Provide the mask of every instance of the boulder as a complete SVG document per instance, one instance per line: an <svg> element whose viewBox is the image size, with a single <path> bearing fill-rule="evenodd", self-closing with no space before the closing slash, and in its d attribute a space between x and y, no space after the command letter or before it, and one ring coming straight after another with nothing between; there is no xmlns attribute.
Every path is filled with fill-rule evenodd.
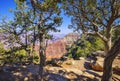
<svg viewBox="0 0 120 81"><path fill-rule="evenodd" d="M106 56L106 55L104 51L97 51L90 54L94 56L104 57Z"/></svg>
<svg viewBox="0 0 120 81"><path fill-rule="evenodd" d="M98 56L96 61L92 60L90 63L91 68L96 71L103 71L103 66L104 58L99 57Z"/></svg>
<svg viewBox="0 0 120 81"><path fill-rule="evenodd" d="M86 58L82 57L79 57L79 60L84 60Z"/></svg>
<svg viewBox="0 0 120 81"><path fill-rule="evenodd" d="M24 81L28 81L29 79L30 78L26 77L25 76Z"/></svg>
<svg viewBox="0 0 120 81"><path fill-rule="evenodd" d="M97 58L96 56L97 60L91 60L90 62L90 66L93 70L98 71L103 71L103 68L104 58L100 57L97 56ZM119 70L115 72L119 72L118 71L120 72L120 59L114 59L113 64L112 63L113 70Z"/></svg>

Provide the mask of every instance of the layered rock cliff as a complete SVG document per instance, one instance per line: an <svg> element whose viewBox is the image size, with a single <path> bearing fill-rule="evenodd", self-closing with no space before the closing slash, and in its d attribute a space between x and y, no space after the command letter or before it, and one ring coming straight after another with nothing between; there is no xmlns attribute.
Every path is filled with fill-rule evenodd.
<svg viewBox="0 0 120 81"><path fill-rule="evenodd" d="M71 46L75 41L78 41L76 40L80 38L80 35L76 33L69 33L69 34L62 38L56 40L56 41L49 43L46 49L46 57L49 58L59 58L63 56L67 51L66 48L67 46ZM36 51L40 50L39 49L39 45L36 45L35 48Z"/></svg>

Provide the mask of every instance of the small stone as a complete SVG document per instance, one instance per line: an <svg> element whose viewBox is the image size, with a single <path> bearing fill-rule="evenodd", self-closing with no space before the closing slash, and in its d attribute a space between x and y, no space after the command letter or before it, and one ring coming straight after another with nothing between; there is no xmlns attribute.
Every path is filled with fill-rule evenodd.
<svg viewBox="0 0 120 81"><path fill-rule="evenodd" d="M26 77L25 76L24 81L28 81L28 77Z"/></svg>

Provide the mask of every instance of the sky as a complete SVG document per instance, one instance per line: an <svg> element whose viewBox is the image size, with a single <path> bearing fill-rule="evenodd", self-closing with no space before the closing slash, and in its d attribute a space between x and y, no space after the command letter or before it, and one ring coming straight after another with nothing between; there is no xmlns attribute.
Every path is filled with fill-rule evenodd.
<svg viewBox="0 0 120 81"><path fill-rule="evenodd" d="M12 19L13 17L13 13L9 12L10 9L15 9L16 8L16 4L15 4L14 0L0 0L0 17L1 18L1 16L7 16L7 19ZM72 30L70 29L68 29L68 25L70 24L70 18L69 17L64 15L63 13L62 15L63 19L63 23L62 24L58 29L62 30L60 31L62 32L58 32L56 33L52 32L52 34L67 34L72 32ZM1 19L0 19L0 20L1 20Z"/></svg>

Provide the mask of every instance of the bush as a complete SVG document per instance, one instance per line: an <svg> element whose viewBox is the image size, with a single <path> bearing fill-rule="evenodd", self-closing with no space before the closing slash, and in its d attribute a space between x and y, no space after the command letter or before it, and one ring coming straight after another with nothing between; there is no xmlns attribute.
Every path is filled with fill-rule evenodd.
<svg viewBox="0 0 120 81"><path fill-rule="evenodd" d="M26 51L23 49L21 50L19 50L13 53L17 60L18 58L20 63L21 62L26 61L28 56Z"/></svg>
<svg viewBox="0 0 120 81"><path fill-rule="evenodd" d="M0 54L4 54L5 50L4 48L4 44L0 43Z"/></svg>
<svg viewBox="0 0 120 81"><path fill-rule="evenodd" d="M74 59L79 59L81 57L85 57L95 51L99 50L103 50L104 46L102 40L98 39L100 38L95 38L94 36L94 38L89 36L89 38L88 36L85 40L81 39L79 40L74 44L70 47L68 48L67 49L68 52L66 56L67 56Z"/></svg>
<svg viewBox="0 0 120 81"><path fill-rule="evenodd" d="M0 43L0 66L2 66L3 65L5 61L4 60L4 56L5 58L4 54L6 50L4 48L4 44Z"/></svg>
<svg viewBox="0 0 120 81"><path fill-rule="evenodd" d="M6 63L17 63L15 62L21 63L27 61L28 56L26 51L24 49L13 51L9 49L7 50L6 50L3 57L3 61Z"/></svg>
<svg viewBox="0 0 120 81"><path fill-rule="evenodd" d="M34 51L33 56L33 63L38 64L39 64L39 59L40 59L37 53Z"/></svg>

